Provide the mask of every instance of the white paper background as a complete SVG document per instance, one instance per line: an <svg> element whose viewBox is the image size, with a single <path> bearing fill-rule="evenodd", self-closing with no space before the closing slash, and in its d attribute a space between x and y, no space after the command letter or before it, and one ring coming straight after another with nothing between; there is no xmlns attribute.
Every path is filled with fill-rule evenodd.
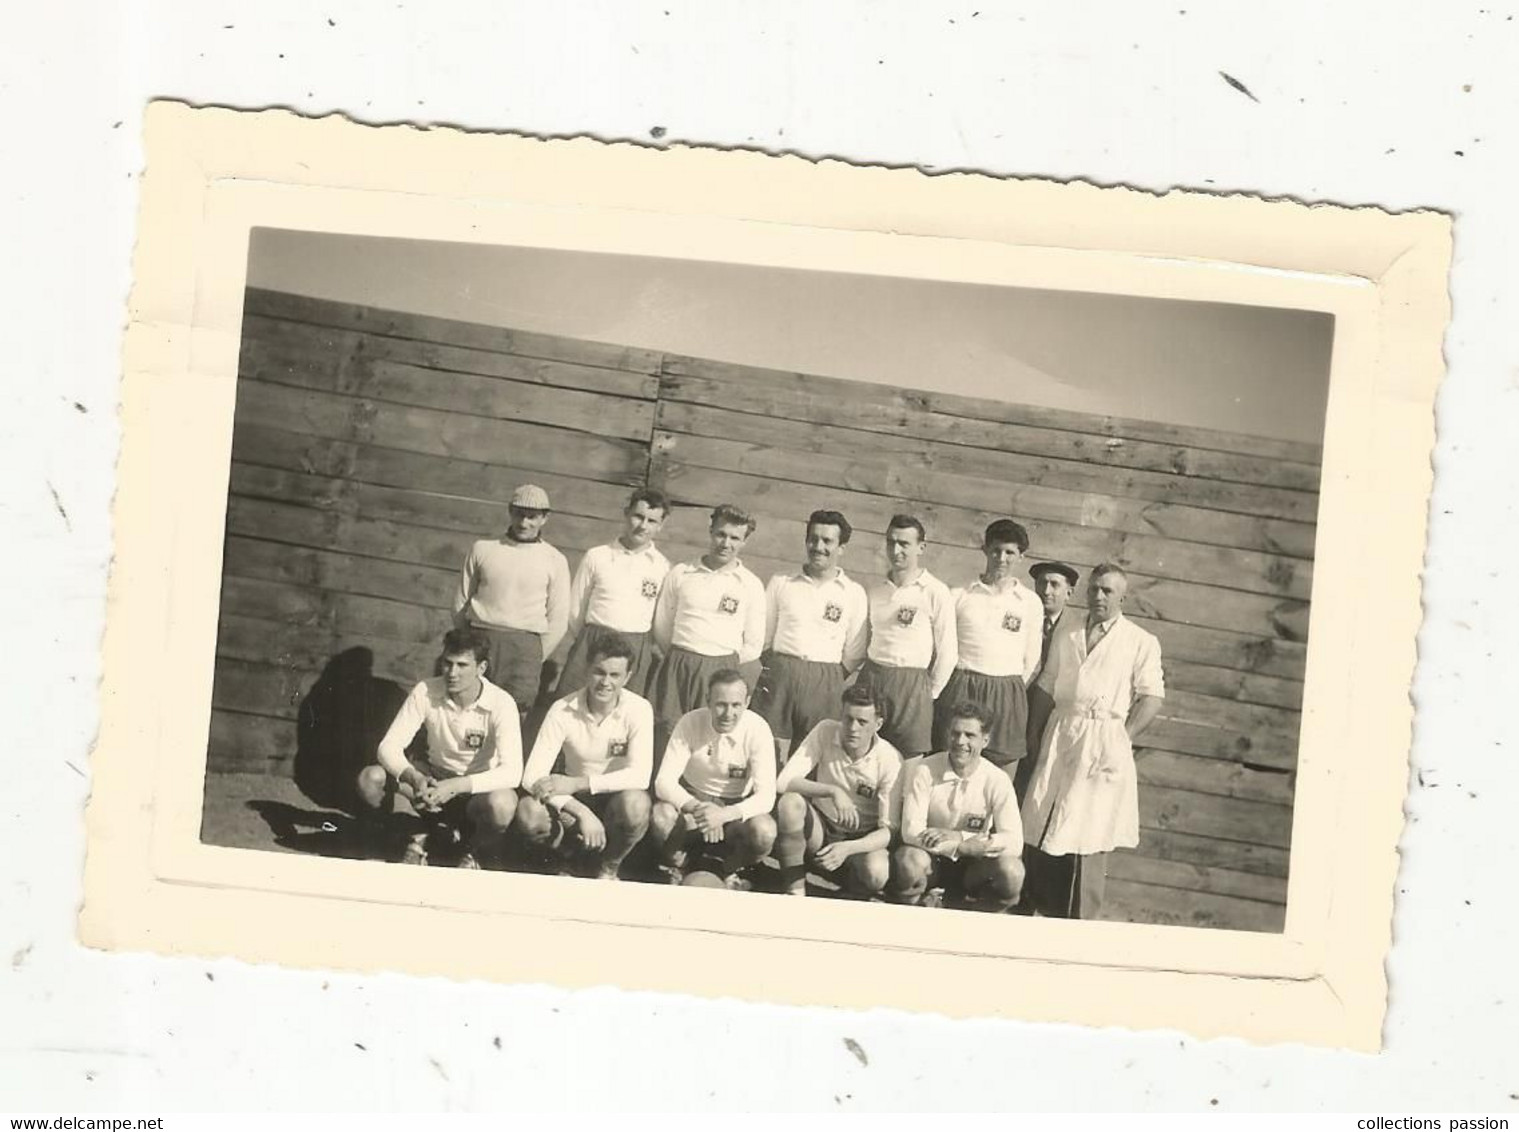
<svg viewBox="0 0 1519 1132"><path fill-rule="evenodd" d="M457 4L264 2L30 6L7 13L0 86L6 128L0 218L1 531L0 704L10 725L0 829L0 1111L587 1106L610 1108L1331 1108L1371 1112L1519 1108L1519 984L1513 960L1519 728L1512 722L1518 633L1512 451L1519 429L1513 188L1519 97L1519 6L1282 3L1045 5L858 3ZM151 97L554 134L715 143L873 162L1039 175L1161 190L1175 186L1454 212L1458 219L1448 380L1441 396L1414 762L1399 900L1386 1052L1379 1057L1021 1024L757 1007L656 996L377 979L86 953L72 942L109 543L118 348L129 276L142 104ZM1226 85L1221 70L1245 83L1258 103Z"/></svg>

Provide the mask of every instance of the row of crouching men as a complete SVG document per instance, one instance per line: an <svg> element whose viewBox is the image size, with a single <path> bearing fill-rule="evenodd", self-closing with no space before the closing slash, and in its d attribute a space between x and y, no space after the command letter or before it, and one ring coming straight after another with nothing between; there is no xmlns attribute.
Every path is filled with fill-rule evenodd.
<svg viewBox="0 0 1519 1132"><path fill-rule="evenodd" d="M1029 546L1023 526L1003 518L985 528L985 572L953 590L922 567L927 531L914 515L894 515L885 536L888 576L868 589L844 575L839 561L853 531L840 512L817 510L807 517L803 567L760 584L739 556L756 522L735 505L712 511L708 553L671 568L653 544L670 504L655 490L633 492L618 539L587 552L571 583L541 535L549 514L547 493L528 484L513 495L509 530L470 549L437 675L415 685L358 784L364 813L400 860L804 894L810 891L849 898L1086 918L1101 916L1108 852L1138 843L1138 804L1132 739L1157 715L1164 692L1158 641L1121 614L1129 579L1117 565L1098 566L1088 577L1085 618L1064 616L1079 573L1059 561L1033 565L1037 594L1014 576ZM564 636L505 623L552 626L557 615L575 637L556 691L540 697L537 669Z"/></svg>

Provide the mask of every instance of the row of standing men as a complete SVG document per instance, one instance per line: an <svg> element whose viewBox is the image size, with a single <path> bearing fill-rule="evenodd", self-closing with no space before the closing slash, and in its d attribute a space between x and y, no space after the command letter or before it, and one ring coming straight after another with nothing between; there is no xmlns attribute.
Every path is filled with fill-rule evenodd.
<svg viewBox="0 0 1519 1132"><path fill-rule="evenodd" d="M982 544L987 566L982 576L952 590L922 566L927 531L913 515L894 515L885 536L889 575L867 591L839 566L853 532L843 514L821 509L807 518L803 568L761 582L740 560L755 520L731 504L712 511L708 553L672 567L655 543L670 506L657 490L634 491L618 538L586 552L572 580L564 556L541 537L551 506L543 489L524 484L511 497L509 530L471 546L454 603L456 624L482 638L491 681L527 712L538 697L542 664L569 632L574 640L527 767L519 833L543 827L543 838L606 837L605 823L570 794L548 792L534 766L545 757L587 765L561 733L575 711L594 718L595 687L610 688L608 674L592 671L608 651L629 654L615 689L651 706L652 750L662 755L650 828L669 823L658 781L674 781L684 828L700 829L701 802L679 777L701 777L690 758L692 717L719 718L713 695L743 696L735 724L748 735L762 724L783 784L776 814L783 876L794 872L790 842L798 817L811 855L832 863L845 854L812 843L859 817L840 801L839 783L798 809L807 786L786 790L794 755L810 757L809 784L841 757L865 767L876 745L908 760L908 773L869 810L913 856L896 817L924 755L938 760L924 795L974 792L949 755L1001 770L1012 806L990 797L980 813L957 812L958 833L933 858L964 861L987 839L1004 862L1027 858L1031 886L1053 914L1094 916L1099 910L1107 850L1137 842L1137 801L1131 739L1154 717L1164 693L1158 641L1121 615L1128 580L1119 567L1100 566L1089 579L1086 624L1064 615L1078 572L1061 562L1040 562L1031 569L1038 595L1017 579L1029 543L1025 528L1008 518L989 524ZM746 782L743 821L770 813L763 791ZM847 857L879 879L886 875L872 845ZM866 747L855 752L828 728L849 730L851 715ZM671 752L686 751L685 768L670 780ZM424 721L397 717L397 726L417 733ZM1022 798L1022 830L1007 828ZM603 784L588 799L622 795ZM858 769L836 777L861 785ZM818 759L820 742L833 759Z"/></svg>

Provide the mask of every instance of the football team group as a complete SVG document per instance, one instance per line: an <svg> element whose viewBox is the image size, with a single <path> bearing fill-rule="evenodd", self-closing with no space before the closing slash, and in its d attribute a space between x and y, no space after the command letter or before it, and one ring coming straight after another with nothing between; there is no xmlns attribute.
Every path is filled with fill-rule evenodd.
<svg viewBox="0 0 1519 1132"><path fill-rule="evenodd" d="M544 489L524 484L512 494L507 532L475 543L465 562L437 674L415 685L357 784L365 815L389 854L402 860L771 891L1076 918L1101 915L1109 851L1138 843L1137 779L1132 741L1158 714L1164 693L1159 642L1122 614L1129 579L1118 565L1099 565L1087 576L1085 616L1065 612L1080 575L1066 563L1042 560L1028 568L1032 589L1020 579L1030 542L1024 526L1004 517L984 529L985 571L953 589L925 568L926 528L914 515L893 515L885 531L886 578L866 588L841 569L853 528L838 510L818 510L807 516L802 567L762 581L741 562L755 519L731 504L712 510L707 553L673 567L656 545L671 505L656 489L632 493L618 538L587 551L572 578L565 556L542 537L552 509ZM573 639L552 697L539 697L545 663L567 636Z"/></svg>

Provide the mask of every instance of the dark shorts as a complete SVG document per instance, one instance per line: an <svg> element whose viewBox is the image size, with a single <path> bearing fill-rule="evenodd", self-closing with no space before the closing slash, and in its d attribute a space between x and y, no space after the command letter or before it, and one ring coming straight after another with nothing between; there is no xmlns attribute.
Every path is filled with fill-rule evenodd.
<svg viewBox="0 0 1519 1132"><path fill-rule="evenodd" d="M489 681L504 689L513 697L520 713L526 714L534 707L539 692L543 662L543 641L539 634L521 630L492 628L476 625L475 629L485 636L491 647L486 677Z"/></svg>
<svg viewBox="0 0 1519 1132"><path fill-rule="evenodd" d="M784 654L771 653L767 656L754 698L753 709L765 719L777 739L804 738L819 722L838 717L844 682L842 665L835 663L809 661Z"/></svg>
<svg viewBox="0 0 1519 1132"><path fill-rule="evenodd" d="M928 673L922 669L887 666L867 659L856 681L857 684L868 683L874 687L883 709L884 722L880 734L906 758L933 750L932 741L933 708Z"/></svg>
<svg viewBox="0 0 1519 1132"><path fill-rule="evenodd" d="M557 693L561 697L573 693L586 685L589 676L590 658L593 647L606 637L616 635L624 637L634 647L634 657L630 674L625 687L639 695L645 695L654 653L649 633L619 633L598 625L586 624L572 645L559 678Z"/></svg>
<svg viewBox="0 0 1519 1132"><path fill-rule="evenodd" d="M704 705L707 697L707 682L711 675L722 669L738 667L737 654L731 653L715 656L707 656L674 646L657 668L650 682L647 698L651 701L656 719L667 726L673 726L683 715Z"/></svg>
<svg viewBox="0 0 1519 1132"><path fill-rule="evenodd" d="M1028 706L1025 682L1022 676L989 676L963 669L956 669L935 705L933 736L933 749L940 752L947 747L950 710L957 704L966 701L979 704L989 710L993 718L992 730L985 756L1000 767L1022 759L1026 753Z"/></svg>

